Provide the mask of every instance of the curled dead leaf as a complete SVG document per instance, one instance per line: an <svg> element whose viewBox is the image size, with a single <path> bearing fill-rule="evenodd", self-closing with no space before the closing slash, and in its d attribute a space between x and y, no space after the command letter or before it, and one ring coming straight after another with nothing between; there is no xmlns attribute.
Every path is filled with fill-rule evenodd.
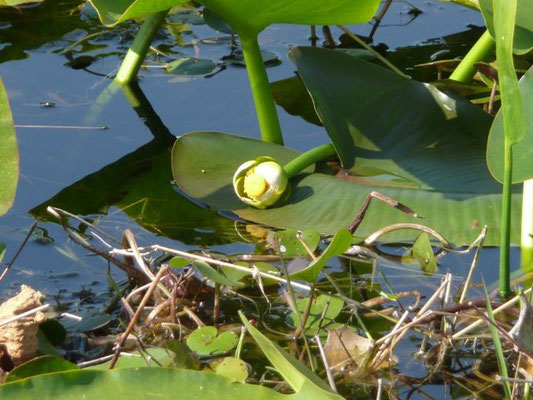
<svg viewBox="0 0 533 400"><path fill-rule="evenodd" d="M45 320L45 316L41 311L29 316L9 323L3 326L0 330L0 344L4 345L9 356L16 366L37 356L39 346L37 334L38 334L39 325ZM42 305L40 300L42 296L40 292L35 290L28 286L22 285L20 293L0 305L0 322L8 319L25 312L36 308Z"/></svg>

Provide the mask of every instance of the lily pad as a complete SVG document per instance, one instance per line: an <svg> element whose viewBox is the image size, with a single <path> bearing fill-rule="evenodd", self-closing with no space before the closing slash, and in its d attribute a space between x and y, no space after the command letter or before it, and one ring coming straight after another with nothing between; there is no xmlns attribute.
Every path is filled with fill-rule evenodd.
<svg viewBox="0 0 533 400"><path fill-rule="evenodd" d="M234 348L238 342L238 338L236 334L230 331L225 331L218 335L217 332L217 328L212 326L206 326L197 329L191 333L187 339L187 346L192 350L201 355L218 355L226 353Z"/></svg>
<svg viewBox="0 0 533 400"><path fill-rule="evenodd" d="M96 310L89 309L80 313L81 320L69 319L63 319L62 324L67 331L72 332L87 332L102 328L110 322L111 318L109 314Z"/></svg>
<svg viewBox="0 0 533 400"><path fill-rule="evenodd" d="M0 81L0 160L2 160L0 164L0 216L6 213L13 203L17 186L19 171L19 159L17 141L11 111L6 91L4 87L1 78Z"/></svg>
<svg viewBox="0 0 533 400"><path fill-rule="evenodd" d="M517 54L524 54L533 49L533 2L530 0L518 0L515 26L514 41L514 52ZM479 4L488 29L492 37L494 37L493 6L493 0L479 0Z"/></svg>
<svg viewBox="0 0 533 400"><path fill-rule="evenodd" d="M323 329L327 327L327 325L332 323L342 310L344 303L341 299L325 295L321 295L313 299L309 310L309 315L305 324L305 332L309 335L315 335L319 327ZM297 307L302 317L308 307L309 299L305 299L301 299L297 301ZM297 326L298 317L292 311L291 316L294 325ZM328 310L324 313L326 309Z"/></svg>
<svg viewBox="0 0 533 400"><path fill-rule="evenodd" d="M291 229L314 229L323 234L333 234L342 228L348 228L370 191L378 191L403 203L426 218L422 220L410 217L381 203L373 203L355 234L364 238L382 227L401 222L422 223L437 230L449 240L459 244L469 244L478 236L484 224L489 227L486 245L497 245L499 240L501 193L441 192L405 187L399 187L377 179L367 178L354 181L317 173L302 173L291 180L291 196L283 206L264 210L258 210L244 205L233 192L232 179L237 167L246 161L264 155L271 156L284 165L296 156L297 152L278 145L216 132L195 132L180 137L173 146L172 169L176 183L190 196L214 209L230 210L242 218L270 226ZM415 239L419 232L403 231L390 236L390 240ZM520 216L521 195L516 192L513 196L513 219L518 220ZM520 228L515 224L512 230L512 243L520 243Z"/></svg>
<svg viewBox="0 0 533 400"><path fill-rule="evenodd" d="M473 193L501 193L501 187L491 176L486 165L485 157L486 141L492 119L478 107L465 100L448 96L431 85L404 78L384 68L344 54L326 49L298 47L291 50L289 57L297 66L300 76L311 95L318 113L334 145L345 168L349 168L356 176L392 175L405 184L419 188L442 192ZM330 77L326 82L322 76Z"/></svg>
<svg viewBox="0 0 533 400"><path fill-rule="evenodd" d="M519 82L524 108L523 114L525 119L525 137L519 142L514 144L512 148L513 164L513 168L512 183L518 183L533 178L533 170L532 166L533 154L533 113L527 111L526 108L533 104L533 66L522 77ZM503 182L504 164L503 154L504 144L503 113L501 109L497 114L492 125L488 141L487 156L487 163L491 173L498 181Z"/></svg>
<svg viewBox="0 0 533 400"><path fill-rule="evenodd" d="M301 232L294 230L287 230L285 231L280 231L275 233L275 237L279 240L279 251L286 257L290 258L299 256L308 257L310 256L309 252L314 252L320 241L320 234L315 230L308 230Z"/></svg>
<svg viewBox="0 0 533 400"><path fill-rule="evenodd" d="M224 61L228 64L245 67L246 65L244 57L242 50L237 50L231 54L233 55L224 58ZM274 53L270 51L261 50L261 54L263 62L267 67L272 66L279 65L281 62L280 58Z"/></svg>
<svg viewBox="0 0 533 400"><path fill-rule="evenodd" d="M227 357L213 361L210 365L210 367L216 374L221 375L227 378L232 382L239 382L243 383L248 377L248 368L247 364L243 360L233 357Z"/></svg>
<svg viewBox="0 0 533 400"><path fill-rule="evenodd" d="M166 68L166 72L175 75L203 75L208 74L212 72L216 69L216 64L212 60L206 59L201 59L193 57L186 57L170 62Z"/></svg>

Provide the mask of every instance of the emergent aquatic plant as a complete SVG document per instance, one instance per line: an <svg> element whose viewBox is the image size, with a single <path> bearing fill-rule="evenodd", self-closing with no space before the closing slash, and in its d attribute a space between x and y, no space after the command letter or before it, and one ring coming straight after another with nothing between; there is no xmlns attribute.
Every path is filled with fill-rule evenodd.
<svg viewBox="0 0 533 400"><path fill-rule="evenodd" d="M349 179L355 179L358 184L354 191L360 192L363 185L367 185L364 191L345 201L348 190L345 183L316 174L298 174L308 163L295 170L286 177L299 176L292 185L292 194L284 207L254 212L234 206L235 194L231 193L231 201L226 189L240 163L259 157L277 155L281 150L259 151L259 145L236 164L224 153L224 161L234 167L229 178L220 172L220 160L210 163L203 159L183 164L180 158L188 158L185 142L198 144L199 134L191 140L178 140L173 151L173 170L176 182L189 194L217 208L229 208L246 218L276 226L304 228L315 222L322 233L333 233L347 224L370 190L380 191L407 204L426 217L427 224L450 235L452 241L462 245L472 240L484 224L490 226L487 244L496 244L495 236L507 237L502 246L504 254L511 241L517 243L518 234L510 235L510 199L519 206L519 189L512 190L508 179L501 220L494 211L502 208L500 189L487 170L485 154L491 118L471 103L445 94L432 85L416 82L350 55L319 49L298 48L291 52L291 58L297 66L301 78L312 98L318 115L329 135ZM257 41L257 34L271 23L293 23L326 24L367 21L376 10L377 1L348 2L293 1L288 5L281 1L221 0L199 0L202 4L223 18L240 36L257 112L263 141L283 144L279 123ZM106 0L92 0L105 23L114 24L126 19L156 13L147 19L132 47L136 62L132 65L125 61L117 77L118 82L133 79L157 26L164 20L164 9L184 2L177 0L152 3L145 0L113 2ZM472 76L471 60L486 58L494 46L489 36L484 34L473 53L452 77L465 80ZM247 196L243 180L237 175L239 197L250 200L250 194L257 200L267 189L266 181L250 181ZM520 47L529 37L529 18L521 22ZM323 211L323 205L336 192L329 210ZM317 205L307 208L314 196L320 196ZM214 171L228 180L219 185ZM199 175L192 170L200 165L203 172ZM513 29L514 21L504 17L507 24ZM529 14L527 2L521 2L524 11ZM323 75L330 77L324 84ZM290 158L278 162L289 163Z"/></svg>
<svg viewBox="0 0 533 400"><path fill-rule="evenodd" d="M273 23L312 24L320 25L335 24L360 23L367 22L374 16L379 4L379 0L338 0L331 2L325 2L321 0L294 0L290 2L283 0L260 1L256 0L200 0L198 2L218 14L233 28L240 38L263 140L283 145L283 138L268 79L257 39L260 32ZM90 0L97 10L103 23L107 25L113 25L128 19L149 16L137 36L125 59L116 79L122 84L134 79L145 56L155 33L163 21L168 9L186 2L186 0L167 0L155 2L148 0Z"/></svg>

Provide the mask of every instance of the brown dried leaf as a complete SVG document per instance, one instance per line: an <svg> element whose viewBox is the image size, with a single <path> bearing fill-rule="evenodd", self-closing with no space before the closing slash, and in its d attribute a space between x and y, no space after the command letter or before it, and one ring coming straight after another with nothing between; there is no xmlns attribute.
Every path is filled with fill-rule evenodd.
<svg viewBox="0 0 533 400"><path fill-rule="evenodd" d="M348 327L344 325L336 329L329 330L326 343L324 347L328 364L334 372L338 371L347 366L358 368L366 365L368 360L371 355L373 347L373 343L371 340L361 336L351 331Z"/></svg>
<svg viewBox="0 0 533 400"><path fill-rule="evenodd" d="M16 366L37 356L39 345L37 336L39 325L44 321L45 317L42 311L32 315L7 324L0 329L0 344L5 345L7 352ZM40 299L42 295L37 291L26 285L22 285L21 290L19 294L0 305L0 322L42 305Z"/></svg>

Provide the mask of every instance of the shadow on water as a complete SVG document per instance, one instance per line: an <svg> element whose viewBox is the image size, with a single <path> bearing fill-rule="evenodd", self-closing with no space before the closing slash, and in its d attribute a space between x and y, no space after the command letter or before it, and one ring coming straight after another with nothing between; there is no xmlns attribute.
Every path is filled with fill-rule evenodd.
<svg viewBox="0 0 533 400"><path fill-rule="evenodd" d="M105 214L113 206L119 208L144 228L156 234L186 243L205 246L229 243L240 240L238 235L229 233L233 230L233 221L224 218L209 210L200 207L178 194L172 184L171 163L171 150L175 138L161 120L136 82L122 88L122 91L139 117L149 129L153 136L152 140L138 149L67 187L45 202L30 210L31 214L41 221L55 221L46 210L48 206L57 207L79 215ZM116 93L118 86L112 82L106 91ZM202 234L202 230L220 232L220 235ZM193 230L197 231L195 235L190 235Z"/></svg>

